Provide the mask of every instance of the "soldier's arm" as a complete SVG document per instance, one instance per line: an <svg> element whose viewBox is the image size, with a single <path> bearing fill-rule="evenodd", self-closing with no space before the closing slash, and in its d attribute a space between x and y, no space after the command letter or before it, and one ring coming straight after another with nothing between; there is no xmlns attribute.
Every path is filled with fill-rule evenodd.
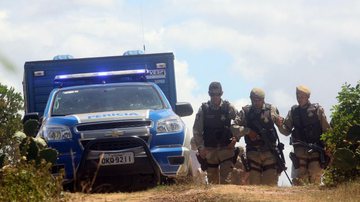
<svg viewBox="0 0 360 202"><path fill-rule="evenodd" d="M251 129L247 127L246 118L245 119L245 114L244 110L242 110L238 112L234 122L236 125L240 126L239 130L240 132L240 136L244 136L248 134L249 134L250 130Z"/></svg>
<svg viewBox="0 0 360 202"><path fill-rule="evenodd" d="M289 135L288 130L287 131L285 127L283 127L284 118L280 116L278 109L274 106L271 106L271 117L274 123L275 123L279 130L281 134L283 134L287 136Z"/></svg>
<svg viewBox="0 0 360 202"><path fill-rule="evenodd" d="M204 126L203 125L203 118L204 120L202 108L200 107L196 115L196 116L193 127L193 136L195 144L198 149L200 148L200 149L204 148L203 131Z"/></svg>
<svg viewBox="0 0 360 202"><path fill-rule="evenodd" d="M241 137L246 135L247 136L252 140L254 141L259 138L259 136L256 132L252 130L247 126L246 117L245 113L244 108L238 113L235 123L240 126L239 131L240 129L240 135Z"/></svg>
<svg viewBox="0 0 360 202"><path fill-rule="evenodd" d="M329 130L330 128L330 126L328 122L325 114L324 111L323 107L320 106L318 109L317 114L318 112L318 117L319 117L323 133L324 132L325 132Z"/></svg>
<svg viewBox="0 0 360 202"><path fill-rule="evenodd" d="M280 126L279 130L282 134L287 136L291 134L293 127L292 113L290 109L286 117L283 122L284 123ZM281 131L280 129L281 127Z"/></svg>
<svg viewBox="0 0 360 202"><path fill-rule="evenodd" d="M235 120L237 115L237 111L235 107L231 104L229 106L229 118L233 120Z"/></svg>
<svg viewBox="0 0 360 202"><path fill-rule="evenodd" d="M229 118L233 120L233 125L232 123L230 130L231 128L232 133L236 140L237 141L241 140L240 139L243 135L240 134L241 127L242 129L243 127L244 126L240 126L236 123L237 115L238 117L238 113L235 107L231 104L230 103L229 112Z"/></svg>

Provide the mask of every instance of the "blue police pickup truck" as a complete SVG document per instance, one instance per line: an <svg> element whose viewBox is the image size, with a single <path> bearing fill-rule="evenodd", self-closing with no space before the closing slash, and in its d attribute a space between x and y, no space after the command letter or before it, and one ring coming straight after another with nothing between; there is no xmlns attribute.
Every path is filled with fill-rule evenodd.
<svg viewBox="0 0 360 202"><path fill-rule="evenodd" d="M189 158L190 134L180 117L191 115L193 110L190 104L185 102L177 102L176 95L174 65L174 57L172 53L129 55L106 57L25 62L23 83L25 102L25 113L24 120L31 119L37 119L41 122L38 135L46 140L47 144L59 152L58 160L53 170L54 174L65 169L65 183L75 182L77 183L95 180L99 182L111 180L126 183L145 180L158 183L165 179L188 175L190 171Z"/></svg>

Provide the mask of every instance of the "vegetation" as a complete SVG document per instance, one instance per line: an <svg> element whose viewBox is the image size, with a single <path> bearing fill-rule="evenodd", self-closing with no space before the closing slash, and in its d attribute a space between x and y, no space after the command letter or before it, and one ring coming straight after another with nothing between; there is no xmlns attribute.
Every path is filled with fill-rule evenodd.
<svg viewBox="0 0 360 202"><path fill-rule="evenodd" d="M62 187L61 186L61 178L55 178L51 175L49 171L52 165L44 160L38 165L35 164L35 161L28 162L22 159L16 166L11 166L3 168L0 174L0 201L45 201L56 200L60 199Z"/></svg>
<svg viewBox="0 0 360 202"><path fill-rule="evenodd" d="M332 162L325 172L325 184L330 185L336 185L339 183L347 181L352 181L356 179L360 176L360 104L360 80L357 85L353 87L349 84L343 85L337 97L339 103L332 108L332 118L331 123L332 129L323 135L323 140L326 142L327 148L333 155Z"/></svg>
<svg viewBox="0 0 360 202"><path fill-rule="evenodd" d="M4 154L9 154L9 156L16 157L17 155L13 145L15 144L13 136L16 131L22 131L21 116L19 112L23 107L23 102L21 94L15 92L14 88L9 88L5 85L0 85L0 166L4 164L7 161L14 161L19 158L6 158Z"/></svg>
<svg viewBox="0 0 360 202"><path fill-rule="evenodd" d="M0 139L0 201L44 201L60 199L60 195L62 190L62 177L53 177L50 172L51 168L57 157L57 153L55 150L48 148L44 140L37 138L33 138L38 128L39 124L36 120L28 120L24 125L24 133L19 131L22 130L21 116L19 112L22 108L23 103L21 95L15 92L13 88L8 89L6 86L0 84Z"/></svg>

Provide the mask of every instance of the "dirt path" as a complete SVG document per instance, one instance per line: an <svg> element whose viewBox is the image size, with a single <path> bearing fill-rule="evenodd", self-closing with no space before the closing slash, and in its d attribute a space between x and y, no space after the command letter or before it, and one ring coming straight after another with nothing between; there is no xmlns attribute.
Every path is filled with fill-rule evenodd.
<svg viewBox="0 0 360 202"><path fill-rule="evenodd" d="M183 185L161 186L144 191L129 193L88 194L83 194L77 193L73 194L67 193L65 197L71 201L103 201L144 201L148 202L159 201L179 202L204 201L317 201L359 201L360 197L360 185L358 184L355 186L344 186L334 189L324 188L316 186L298 187L277 187L255 186L222 185L214 185L210 186L198 185Z"/></svg>

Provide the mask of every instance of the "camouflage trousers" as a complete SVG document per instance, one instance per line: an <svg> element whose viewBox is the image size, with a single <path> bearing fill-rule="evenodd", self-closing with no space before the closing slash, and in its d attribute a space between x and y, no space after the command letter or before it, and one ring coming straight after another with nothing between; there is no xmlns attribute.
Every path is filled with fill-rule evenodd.
<svg viewBox="0 0 360 202"><path fill-rule="evenodd" d="M206 159L209 165L207 169L207 172L208 182L212 184L226 184L231 183L231 173L233 170L233 166L232 157L234 156L234 152L233 149L223 148L210 148L208 147L206 148L208 152L206 156Z"/></svg>
<svg viewBox="0 0 360 202"><path fill-rule="evenodd" d="M269 151L248 151L246 154L248 160L250 165L251 169L249 173L249 184L252 185L277 185L279 175L277 171L276 164L276 160L272 153Z"/></svg>
<svg viewBox="0 0 360 202"><path fill-rule="evenodd" d="M240 185L246 185L250 184L248 182L249 173L246 170L241 160L240 156L238 156L237 160L234 166L233 170L231 174L231 184Z"/></svg>
<svg viewBox="0 0 360 202"><path fill-rule="evenodd" d="M294 176L293 181L295 185L300 185L308 183L320 184L321 180L322 170L323 170L320 165L319 158L320 156L318 152L309 152L309 149L304 147L296 147L295 149L294 147L294 152L299 161L300 167L294 171Z"/></svg>

